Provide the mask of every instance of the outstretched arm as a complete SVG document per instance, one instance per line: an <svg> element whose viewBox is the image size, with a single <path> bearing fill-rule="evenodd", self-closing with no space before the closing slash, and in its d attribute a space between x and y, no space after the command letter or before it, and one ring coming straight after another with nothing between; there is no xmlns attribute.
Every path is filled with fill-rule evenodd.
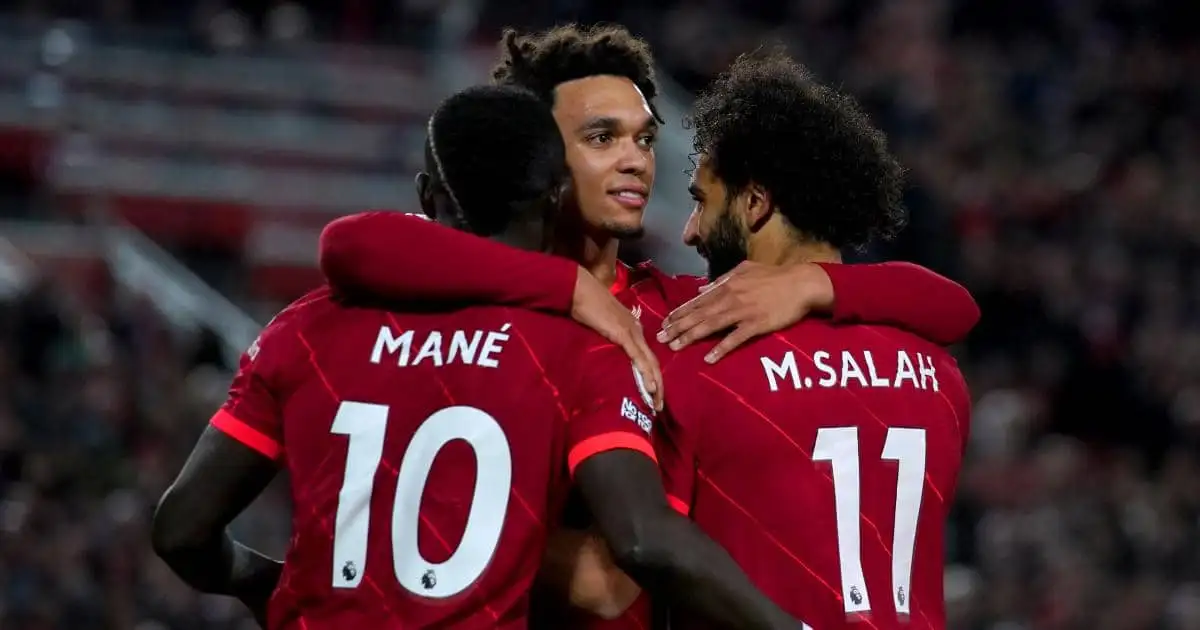
<svg viewBox="0 0 1200 630"><path fill-rule="evenodd" d="M319 260L322 272L335 291L351 295L363 295L398 300L474 302L520 306L571 316L623 349L635 365L655 400L655 407L661 407L661 376L657 359L647 343L639 322L598 281L576 264L564 258L516 249L403 213L379 211L346 216L329 223L321 234Z"/></svg>
<svg viewBox="0 0 1200 630"><path fill-rule="evenodd" d="M737 628L800 628L800 624L759 591L727 552L668 504L657 466L650 457L633 450L619 449L596 454L579 463L575 470L575 478L595 519L597 527L608 543L618 566L653 594L665 596L674 605L685 607L724 627Z"/></svg>
<svg viewBox="0 0 1200 630"><path fill-rule="evenodd" d="M329 223L322 232L319 247L319 265L328 282L336 291L384 298L435 301L472 301L518 306L564 314L570 311L579 267L571 261L545 254L523 251L443 226L423 218L392 211L375 211L346 216Z"/></svg>
<svg viewBox="0 0 1200 630"><path fill-rule="evenodd" d="M657 339L677 350L722 331L731 330L708 354L709 362L715 362L750 339L782 329L813 313L827 313L835 322L887 324L907 330L936 343L947 345L961 341L980 319L978 305L964 287L923 267L901 262L874 264L800 264L776 266L745 262L703 289L701 294L675 309L665 320Z"/></svg>
<svg viewBox="0 0 1200 630"><path fill-rule="evenodd" d="M905 329L938 344L949 345L962 341L980 319L981 314L978 305L965 287L924 267L906 262L889 262L874 264L819 264L829 276L837 298L833 302L832 317L836 322L886 324Z"/></svg>
<svg viewBox="0 0 1200 630"><path fill-rule="evenodd" d="M152 540L155 551L175 573L191 586L203 592L237 597L253 610L261 622L265 620L266 604L280 577L283 564L233 540L227 530L229 523L251 503L274 477L277 470L275 462L210 425L205 430L177 478L159 502L152 524Z"/></svg>
<svg viewBox="0 0 1200 630"><path fill-rule="evenodd" d="M347 216L331 222L321 234L319 259L322 271L335 290L395 299L470 300L519 306L570 315L611 339L612 323L605 330L596 326L596 287L580 278L587 273L566 259L539 253L522 251L398 212L376 211ZM814 312L830 314L835 321L889 324L909 330L936 343L947 345L961 341L979 320L979 307L964 287L923 267L901 262L873 264L831 264L776 267L746 263L713 284L722 291L710 291L690 309L672 314L665 336L668 341L681 338L681 347L735 325L752 337L776 330ZM716 350L718 358L746 340L735 337Z"/></svg>

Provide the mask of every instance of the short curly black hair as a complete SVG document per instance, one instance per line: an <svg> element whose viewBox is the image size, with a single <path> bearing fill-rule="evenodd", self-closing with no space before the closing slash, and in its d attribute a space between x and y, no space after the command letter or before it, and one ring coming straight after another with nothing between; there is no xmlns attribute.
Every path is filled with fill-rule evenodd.
<svg viewBox="0 0 1200 630"><path fill-rule="evenodd" d="M493 83L518 85L534 92L553 105L555 88L562 83L591 76L610 75L628 78L636 85L650 105L655 118L662 122L652 102L659 92L654 71L654 60L648 44L621 25L599 25L585 26L565 24L538 33L522 34L511 28L505 29L501 41L500 59L492 72Z"/></svg>
<svg viewBox="0 0 1200 630"><path fill-rule="evenodd" d="M522 207L529 212L531 203L544 199L568 178L563 139L548 106L540 97L520 87L483 85L470 87L449 97L441 103L430 118L427 129L426 152L427 169L433 172L458 208L467 227L476 234L490 236L505 230Z"/></svg>
<svg viewBox="0 0 1200 630"><path fill-rule="evenodd" d="M902 229L908 216L901 202L904 172L897 160L888 151L885 135L873 125L853 97L816 82L807 69L789 57L780 47L770 47L742 55L700 95L684 125L695 130L694 147L733 196L753 182L765 188L775 206L802 235L839 247L862 248L874 239L890 240Z"/></svg>

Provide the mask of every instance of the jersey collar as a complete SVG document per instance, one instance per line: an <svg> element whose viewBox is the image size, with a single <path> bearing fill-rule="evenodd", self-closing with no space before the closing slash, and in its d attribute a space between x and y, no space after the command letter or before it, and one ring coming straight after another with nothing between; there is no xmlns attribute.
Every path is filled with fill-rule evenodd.
<svg viewBox="0 0 1200 630"><path fill-rule="evenodd" d="M629 286L629 268L623 263L618 261L615 268L615 278L613 283L610 287L611 294L616 295L626 290Z"/></svg>

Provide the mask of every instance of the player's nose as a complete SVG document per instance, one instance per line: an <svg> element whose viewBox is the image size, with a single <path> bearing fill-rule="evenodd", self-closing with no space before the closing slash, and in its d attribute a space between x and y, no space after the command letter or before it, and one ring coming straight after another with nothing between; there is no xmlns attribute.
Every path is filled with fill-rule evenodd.
<svg viewBox="0 0 1200 630"><path fill-rule="evenodd" d="M624 174L642 175L648 172L652 158L652 154L641 147L633 139L628 139L620 143L620 153L617 163L617 170Z"/></svg>
<svg viewBox="0 0 1200 630"><path fill-rule="evenodd" d="M699 245L700 240L698 230L698 212L694 209L690 214L683 230L682 239L685 245L695 247Z"/></svg>

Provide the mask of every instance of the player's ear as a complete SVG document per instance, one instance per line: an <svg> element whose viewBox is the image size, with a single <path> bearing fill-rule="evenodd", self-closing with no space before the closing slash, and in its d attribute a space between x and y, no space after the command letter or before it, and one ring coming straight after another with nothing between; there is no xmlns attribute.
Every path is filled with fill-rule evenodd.
<svg viewBox="0 0 1200 630"><path fill-rule="evenodd" d="M773 211L769 192L756 182L751 181L741 193L744 219L751 232L756 231L762 227L770 217Z"/></svg>
<svg viewBox="0 0 1200 630"><path fill-rule="evenodd" d="M414 182L419 202L424 214L431 219L436 219L436 213L430 175L423 171L419 171L415 177Z"/></svg>

